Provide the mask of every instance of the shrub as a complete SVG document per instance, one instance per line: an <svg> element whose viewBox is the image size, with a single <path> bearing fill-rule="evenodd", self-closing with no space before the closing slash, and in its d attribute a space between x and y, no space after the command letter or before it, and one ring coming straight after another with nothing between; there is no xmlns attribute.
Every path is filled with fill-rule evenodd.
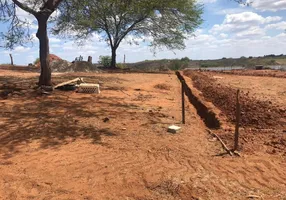
<svg viewBox="0 0 286 200"><path fill-rule="evenodd" d="M128 68L126 64L122 63L119 63L115 66L118 66L116 67L120 69L124 69Z"/></svg>
<svg viewBox="0 0 286 200"><path fill-rule="evenodd" d="M110 56L99 56L99 64L101 64L105 67L110 67L111 63L112 60Z"/></svg>
<svg viewBox="0 0 286 200"><path fill-rule="evenodd" d="M176 59L171 61L169 69L172 70L176 70L174 71L179 70L180 70L188 67L189 65L189 61L184 60L186 59L181 60L183 59L180 60Z"/></svg>
<svg viewBox="0 0 286 200"><path fill-rule="evenodd" d="M191 60L187 57L185 57L180 59L182 60L180 61L185 62L190 62Z"/></svg>
<svg viewBox="0 0 286 200"><path fill-rule="evenodd" d="M274 59L271 60L267 62L268 65L272 65L276 64L276 60L272 60Z"/></svg>
<svg viewBox="0 0 286 200"><path fill-rule="evenodd" d="M35 65L40 62L40 58L38 58L32 63Z"/></svg>

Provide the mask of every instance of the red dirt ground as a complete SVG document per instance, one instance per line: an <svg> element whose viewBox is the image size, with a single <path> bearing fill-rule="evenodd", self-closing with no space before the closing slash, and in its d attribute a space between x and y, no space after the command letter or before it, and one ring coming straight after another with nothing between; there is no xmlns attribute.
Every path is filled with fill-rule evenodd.
<svg viewBox="0 0 286 200"><path fill-rule="evenodd" d="M0 70L0 90L14 90L0 100L1 109L0 114L0 199L93 199L166 200L181 199L185 200L200 199L220 200L225 199L246 199L251 195L256 195L263 199L286 199L286 163L285 156L277 155L271 155L259 150L251 154L243 153L241 157L217 156L224 152L218 142L208 134L204 124L191 104L187 104L186 125L180 125L181 115L180 84L174 74L98 74L87 73L65 74L56 74L53 81L57 83L77 77L83 77L86 82L100 83L102 91L101 95L87 94L80 94L72 92L55 91L51 96L41 96L36 93L33 88L37 82L38 73L27 73L5 70ZM168 134L165 129L172 124L177 124L183 128L178 134ZM165 90L157 89L158 84L168 86Z"/></svg>
<svg viewBox="0 0 286 200"><path fill-rule="evenodd" d="M235 120L236 100L236 93L237 89L242 89L240 94L241 112L241 127L242 143L241 147L244 151L253 152L258 149L258 148L271 154L276 152L286 155L286 136L285 132L286 128L286 109L285 104L278 104L285 101L286 101L282 93L277 94L270 99L273 101L263 100L264 94L273 93L267 88L262 89L259 85L268 84L268 88L271 80L266 81L264 77L254 79L249 77L245 78L248 84L254 87L252 89L241 87L242 84L234 84L235 80L240 79L235 75L222 75L221 73L207 72L185 71L185 75L191 78L194 86L202 92L202 96L208 101L213 103L218 108L222 111L221 119L227 119L232 125L230 126L234 127ZM233 128L220 132L220 136L232 147L233 141ZM272 85L275 89L276 78L272 78ZM258 86L260 89L259 94L253 94L253 91L257 90ZM286 81L283 79L278 79L278 82L283 85L282 81ZM239 82L243 81L243 77L241 77ZM261 146L265 145L264 148Z"/></svg>
<svg viewBox="0 0 286 200"><path fill-rule="evenodd" d="M220 73L229 74L244 76L254 76L271 77L282 78L286 78L286 74L285 71L275 70L233 70L229 71L224 71Z"/></svg>
<svg viewBox="0 0 286 200"><path fill-rule="evenodd" d="M244 127L252 127L260 129L275 128L280 128L286 127L286 109L282 107L277 106L268 101L264 101L256 99L249 95L249 93L242 91L240 94L240 100L242 117L241 118L241 125ZM235 116L236 104L236 96L237 90L231 87L217 83L216 79L208 73L204 73L192 71L185 71L185 75L191 77L196 88L203 92L204 97L210 101L216 106L221 109L231 122L234 123L236 118Z"/></svg>

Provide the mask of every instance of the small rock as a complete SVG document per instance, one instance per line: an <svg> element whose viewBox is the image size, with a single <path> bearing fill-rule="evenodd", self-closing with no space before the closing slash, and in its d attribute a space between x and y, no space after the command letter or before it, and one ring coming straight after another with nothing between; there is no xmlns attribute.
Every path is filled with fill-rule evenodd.
<svg viewBox="0 0 286 200"><path fill-rule="evenodd" d="M103 119L104 124L105 123L110 121L110 119L106 117L106 118Z"/></svg>

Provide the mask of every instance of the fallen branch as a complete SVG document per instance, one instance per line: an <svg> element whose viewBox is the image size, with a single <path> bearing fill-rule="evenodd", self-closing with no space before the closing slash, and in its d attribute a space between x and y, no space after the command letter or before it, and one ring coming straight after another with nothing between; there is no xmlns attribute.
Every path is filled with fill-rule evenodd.
<svg viewBox="0 0 286 200"><path fill-rule="evenodd" d="M127 93L126 94L123 90L120 90L121 92L129 96L132 96L130 95Z"/></svg>
<svg viewBox="0 0 286 200"><path fill-rule="evenodd" d="M219 140L223 147L227 152L229 154L232 156L235 155L233 153L226 145L219 136L211 131L212 130L206 129L210 135L211 134L213 136L214 136Z"/></svg>

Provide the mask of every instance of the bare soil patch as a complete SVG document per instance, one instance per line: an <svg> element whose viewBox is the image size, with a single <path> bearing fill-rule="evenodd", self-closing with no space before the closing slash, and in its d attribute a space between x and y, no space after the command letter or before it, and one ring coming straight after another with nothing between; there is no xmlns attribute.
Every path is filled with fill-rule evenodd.
<svg viewBox="0 0 286 200"><path fill-rule="evenodd" d="M242 91L240 95L241 111L242 115L241 122L242 127L252 127L260 129L275 128L282 128L286 126L286 109L283 108L283 106L276 106L271 103L272 102L259 100L249 95L249 92ZM226 115L230 122L235 123L236 97L236 89L232 87L218 83L215 78L213 78L212 74L198 72L192 71L186 71L184 75L191 77L193 81L195 87L202 91L205 98L209 100L214 103L214 105L221 109L225 115Z"/></svg>
<svg viewBox="0 0 286 200"><path fill-rule="evenodd" d="M240 97L241 109L241 127L242 125L241 134L241 148L246 152L252 152L259 150L267 152L271 154L279 152L283 155L286 155L286 136L285 132L286 126L286 112L284 104L272 103L272 101L258 97L259 95L253 95L252 90L247 90L239 85L233 86L233 80L239 79L239 77L225 76L219 76L221 73L207 72L186 71L185 75L191 78L195 87L201 91L202 91L202 95L206 100L211 102L222 111L223 119L227 119L230 124L230 128L226 128L223 132L219 131L221 136L231 148L233 144L233 129L235 121L236 99L236 93L237 89L241 89ZM247 85L255 85L251 79L247 77ZM264 95L268 93L268 89L263 90L260 85L260 94L265 93ZM263 82L264 77L263 76L259 82ZM283 79L279 79L279 82L286 81ZM275 83L275 78L272 78L274 82ZM279 100L275 102L280 102Z"/></svg>
<svg viewBox="0 0 286 200"><path fill-rule="evenodd" d="M186 125L180 124L181 118L180 84L175 75L167 74L104 74L84 73L54 74L54 82L58 83L78 77L83 77L86 82L95 83L100 83L102 92L100 95L58 91L48 96L39 95L29 88L34 86L37 81L38 73L24 73L6 70L0 72L0 84L16 84L23 95L11 95L0 99L0 198L5 199L128 199L134 200L145 199L166 199L171 200L210 199L214 200L227 199L245 199L249 194L257 195L265 199L282 199L286 197L286 186L285 157L276 154L272 155L259 151L254 154L246 154L239 158L231 158L227 156L217 156L224 153L219 143L205 131L206 127L192 105L186 103ZM177 134L167 134L167 127L173 124L181 126L182 130ZM170 90L158 90L153 87L158 84L167 84L171 86Z"/></svg>
<svg viewBox="0 0 286 200"><path fill-rule="evenodd" d="M244 76L251 76L268 77L285 78L286 78L286 73L285 71L275 70L233 70L229 71L224 71L220 73L229 74Z"/></svg>

